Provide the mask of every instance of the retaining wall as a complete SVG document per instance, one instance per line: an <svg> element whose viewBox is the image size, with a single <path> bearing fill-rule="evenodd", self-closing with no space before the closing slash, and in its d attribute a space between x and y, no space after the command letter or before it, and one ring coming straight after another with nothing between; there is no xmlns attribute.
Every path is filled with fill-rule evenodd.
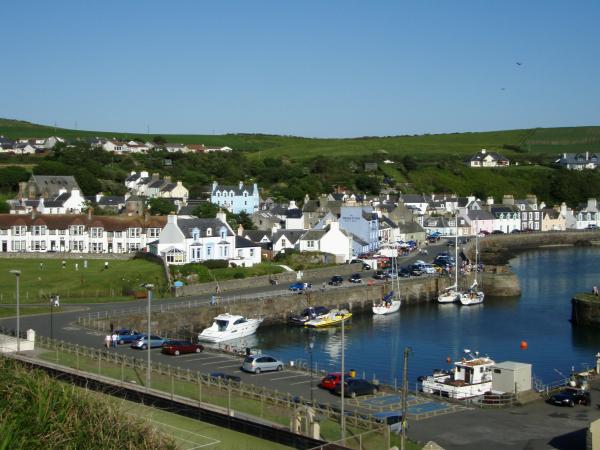
<svg viewBox="0 0 600 450"><path fill-rule="evenodd" d="M222 293L236 290L268 286L271 278L276 278L280 284L287 284L292 283L298 280L298 272L293 271L291 272L284 272L272 275L267 275L242 279L237 279L222 281L218 283L220 289ZM301 280L311 282L336 275L349 275L355 272L360 272L362 268L362 264L344 264L333 266L301 271L302 275ZM187 285L173 289L173 296L178 297L204 295L214 294L218 284L212 281L207 283L202 283Z"/></svg>
<svg viewBox="0 0 600 450"><path fill-rule="evenodd" d="M600 328L600 298L586 294L578 294L571 300L572 310L571 320L574 325L589 326Z"/></svg>

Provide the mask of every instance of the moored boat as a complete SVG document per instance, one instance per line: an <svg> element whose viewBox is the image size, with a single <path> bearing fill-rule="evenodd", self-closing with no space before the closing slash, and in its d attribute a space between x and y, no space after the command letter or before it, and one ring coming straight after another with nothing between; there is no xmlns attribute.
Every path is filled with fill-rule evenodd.
<svg viewBox="0 0 600 450"><path fill-rule="evenodd" d="M307 321L315 319L323 316L329 313L330 309L326 307L322 306L315 306L307 308L297 315L290 316L288 319L288 324L293 325L299 326L303 326Z"/></svg>
<svg viewBox="0 0 600 450"><path fill-rule="evenodd" d="M254 334L261 323L263 319L254 318L248 319L240 315L232 315L227 313L221 314L214 318L214 322L210 327L203 330L198 336L198 340L206 342L216 343L240 338Z"/></svg>
<svg viewBox="0 0 600 450"><path fill-rule="evenodd" d="M348 320L352 317L352 313L344 309L340 310L336 309L332 309L329 313L321 317L313 319L306 321L304 325L305 327L318 328L332 326L340 324L344 321Z"/></svg>
<svg viewBox="0 0 600 450"><path fill-rule="evenodd" d="M482 395L487 392L492 390L492 380L493 372L492 368L496 362L487 356L480 356L478 352L472 353L468 350L464 350L466 355L462 360L454 362L455 366L451 372L437 371L432 375L420 378L423 393L436 394L446 397L457 399L464 399Z"/></svg>
<svg viewBox="0 0 600 450"><path fill-rule="evenodd" d="M397 299L394 299L394 291L391 291L379 302L373 304L372 309L373 313L377 315L383 315L390 314L396 312L400 309L401 304L401 300Z"/></svg>

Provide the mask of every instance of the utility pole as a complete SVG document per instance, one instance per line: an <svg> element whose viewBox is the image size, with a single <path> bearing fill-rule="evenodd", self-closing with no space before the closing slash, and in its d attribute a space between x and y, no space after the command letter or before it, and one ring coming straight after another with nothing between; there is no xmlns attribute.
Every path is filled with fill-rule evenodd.
<svg viewBox="0 0 600 450"><path fill-rule="evenodd" d="M403 370L402 400L402 417L401 440L401 450L405 450L406 446L406 434L407 422L406 418L407 410L408 380L408 361L409 355L412 351L412 347L405 347L404 351Z"/></svg>
<svg viewBox="0 0 600 450"><path fill-rule="evenodd" d="M340 392L341 396L341 439L342 447L345 443L345 433L346 429L345 416L344 404L345 390L345 349L344 351L345 343L345 320L342 320L342 327L341 350L341 388Z"/></svg>

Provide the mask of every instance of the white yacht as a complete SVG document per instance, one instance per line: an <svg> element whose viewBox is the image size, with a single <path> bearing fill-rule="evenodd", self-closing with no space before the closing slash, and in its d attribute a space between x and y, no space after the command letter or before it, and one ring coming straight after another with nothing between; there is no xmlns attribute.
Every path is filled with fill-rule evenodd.
<svg viewBox="0 0 600 450"><path fill-rule="evenodd" d="M240 338L254 334L264 319L248 319L239 315L233 315L226 313L215 317L213 324L208 328L204 329L198 336L198 340L206 342L216 343Z"/></svg>
<svg viewBox="0 0 600 450"><path fill-rule="evenodd" d="M390 314L396 312L400 309L401 303L401 299L394 299L394 291L390 291L380 302L375 302L372 307L373 313L377 315L383 315Z"/></svg>
<svg viewBox="0 0 600 450"><path fill-rule="evenodd" d="M448 287L439 295L437 299L438 303L451 303L459 301L461 295L458 289L458 270L459 272L458 263L458 213L455 216L455 242L454 249L455 247L454 272L454 284Z"/></svg>
<svg viewBox="0 0 600 450"><path fill-rule="evenodd" d="M467 349L465 350L466 357L463 357L461 361L456 361L454 369L450 372L440 371L435 371L433 375L425 377L421 380L423 393L436 394L446 397L457 399L464 399L482 395L487 392L492 390L492 385L493 367L496 363L492 359L486 356L480 356L478 352L472 353Z"/></svg>
<svg viewBox="0 0 600 450"><path fill-rule="evenodd" d="M468 291L460 294L460 301L461 305L467 306L472 305L483 303L485 296L484 292L477 289L478 284L477 277L479 272L478 257L478 237L476 232L475 245L475 277L473 282L471 286Z"/></svg>

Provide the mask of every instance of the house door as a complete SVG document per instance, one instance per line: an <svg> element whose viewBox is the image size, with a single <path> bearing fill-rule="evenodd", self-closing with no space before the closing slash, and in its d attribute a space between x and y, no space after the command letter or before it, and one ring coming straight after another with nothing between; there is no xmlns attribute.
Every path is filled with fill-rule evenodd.
<svg viewBox="0 0 600 450"><path fill-rule="evenodd" d="M56 241L50 241L50 250L54 252L55 250L56 252Z"/></svg>
<svg viewBox="0 0 600 450"><path fill-rule="evenodd" d="M7 243L8 242L4 241L2 243L2 252L7 252Z"/></svg>

